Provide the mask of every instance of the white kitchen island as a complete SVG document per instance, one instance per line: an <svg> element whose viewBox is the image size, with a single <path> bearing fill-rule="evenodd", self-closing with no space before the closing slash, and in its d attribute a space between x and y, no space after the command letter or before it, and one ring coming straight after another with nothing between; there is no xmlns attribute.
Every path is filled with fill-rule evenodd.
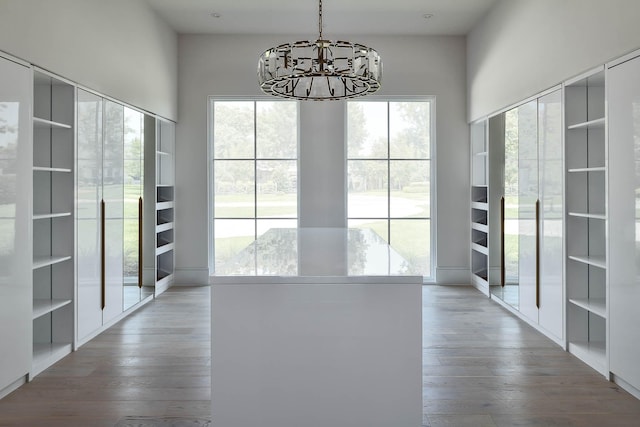
<svg viewBox="0 0 640 427"><path fill-rule="evenodd" d="M271 229L239 254L225 269L212 276L212 414L214 427L419 427L422 423L422 276L411 273L411 265L371 230L328 228L294 229Z"/></svg>

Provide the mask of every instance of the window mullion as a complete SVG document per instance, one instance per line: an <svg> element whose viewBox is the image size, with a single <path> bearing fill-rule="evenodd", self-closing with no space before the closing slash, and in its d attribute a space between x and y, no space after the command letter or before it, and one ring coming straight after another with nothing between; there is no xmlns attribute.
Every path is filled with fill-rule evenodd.
<svg viewBox="0 0 640 427"><path fill-rule="evenodd" d="M386 125L387 133L387 240L391 245L391 180L391 173L390 168L391 164L391 160L390 127L390 102L387 102L387 127Z"/></svg>
<svg viewBox="0 0 640 427"><path fill-rule="evenodd" d="M254 150L253 154L254 172L254 238L257 239L258 237L258 184L257 152L258 154L257 145L257 101L254 101L253 116L253 129L254 133L253 138L254 138L253 143Z"/></svg>

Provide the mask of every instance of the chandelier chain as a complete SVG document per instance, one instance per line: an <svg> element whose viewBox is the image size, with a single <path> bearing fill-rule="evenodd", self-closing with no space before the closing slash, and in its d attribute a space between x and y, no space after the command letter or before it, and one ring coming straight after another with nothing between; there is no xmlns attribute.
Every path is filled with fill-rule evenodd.
<svg viewBox="0 0 640 427"><path fill-rule="evenodd" d="M323 28L322 21L322 0L319 0L319 39L322 40L322 26Z"/></svg>

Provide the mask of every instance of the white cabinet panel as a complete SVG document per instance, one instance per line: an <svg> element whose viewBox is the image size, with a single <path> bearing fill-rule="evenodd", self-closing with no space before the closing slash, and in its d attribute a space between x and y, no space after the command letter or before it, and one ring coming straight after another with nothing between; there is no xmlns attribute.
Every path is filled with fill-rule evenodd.
<svg viewBox="0 0 640 427"><path fill-rule="evenodd" d="M609 254L610 302L610 371L618 377L640 390L640 285L640 202L640 78L640 59L636 58L610 69L608 76L609 160L612 167L609 171L610 250Z"/></svg>
<svg viewBox="0 0 640 427"><path fill-rule="evenodd" d="M103 311L103 324L114 318L123 311L123 274L124 262L123 258L124 174L124 146L123 142L124 134L124 106L110 101L105 101L103 164L103 197L105 209L105 233L104 237L105 259L105 305Z"/></svg>
<svg viewBox="0 0 640 427"><path fill-rule="evenodd" d="M532 324L540 327L553 339L559 342L563 339L563 258L564 172L562 128L562 92L556 89L489 119L489 189L488 194L489 214L489 279L491 295L510 305Z"/></svg>
<svg viewBox="0 0 640 427"><path fill-rule="evenodd" d="M140 301L146 293L142 291L141 256L141 244L142 210L140 205L142 201L144 175L143 177L144 129L144 114L125 106L124 113L125 126L124 139L124 219L123 227L124 233L124 266L123 309L126 310Z"/></svg>
<svg viewBox="0 0 640 427"><path fill-rule="evenodd" d="M78 94L78 152L77 163L78 175L77 182L78 276L78 340L82 342L123 312L123 283L124 253L123 249L124 183L124 109L122 105L79 89Z"/></svg>
<svg viewBox="0 0 640 427"><path fill-rule="evenodd" d="M101 301L101 276L100 201L102 197L102 110L103 102L101 97L82 90L78 90L77 115L78 119L77 150L78 155L77 160L77 272L78 294L77 317L77 337L83 338L99 328L102 324Z"/></svg>
<svg viewBox="0 0 640 427"><path fill-rule="evenodd" d="M32 300L31 247L30 226L31 220L32 150L30 134L31 74L28 68L0 57L0 189L0 271L0 365L0 391L29 372L31 366L32 332Z"/></svg>
<svg viewBox="0 0 640 427"><path fill-rule="evenodd" d="M538 98L538 119L539 199L539 267L540 271L538 295L539 311L538 317L540 326L559 338L563 338L563 307L564 303L563 294L563 218L564 212L563 205L564 172L562 131L562 96L559 90Z"/></svg>
<svg viewBox="0 0 640 427"><path fill-rule="evenodd" d="M518 149L517 181L518 195L517 203L518 209L518 269L519 309L522 314L537 323L538 319L538 311L536 305L536 261L536 241L538 231L536 225L536 203L538 199L538 164L537 99L518 107L517 127ZM505 182L505 186L515 184L510 182ZM505 148L509 150L508 143Z"/></svg>

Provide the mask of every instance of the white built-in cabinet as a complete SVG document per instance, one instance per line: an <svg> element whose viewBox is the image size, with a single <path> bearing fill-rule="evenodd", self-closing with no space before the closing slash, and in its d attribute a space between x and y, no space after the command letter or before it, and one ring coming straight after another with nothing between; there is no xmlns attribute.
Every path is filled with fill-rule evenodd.
<svg viewBox="0 0 640 427"><path fill-rule="evenodd" d="M472 179L471 186L471 277L473 285L489 296L488 274L489 268L489 260L488 193L488 148L486 134L486 120L471 124L471 175Z"/></svg>
<svg viewBox="0 0 640 427"><path fill-rule="evenodd" d="M87 336L102 324L102 264L101 229L102 223L101 206L102 196L103 102L101 97L83 90L78 90L77 101L77 156L76 160L77 176L76 186L77 202L76 220L77 228L77 294L78 298L77 321L77 334L78 338Z"/></svg>
<svg viewBox="0 0 640 427"><path fill-rule="evenodd" d="M562 90L556 90L538 98L538 191L537 254L538 286L532 290L533 295L528 299L535 301L535 310L531 306L530 315L546 331L550 332L559 342L564 336L564 265L563 261L564 249L564 163L562 119Z"/></svg>
<svg viewBox="0 0 640 427"><path fill-rule="evenodd" d="M21 384L31 369L32 351L32 242L31 238L33 161L31 135L32 74L30 69L24 65L0 56L0 344L0 398Z"/></svg>
<svg viewBox="0 0 640 427"><path fill-rule="evenodd" d="M610 363L609 370L617 382L624 382L632 387L631 391L640 399L640 54L636 52L635 57L627 57L615 64L607 71L607 86L609 161L611 166L609 170L609 276L609 345Z"/></svg>
<svg viewBox="0 0 640 427"><path fill-rule="evenodd" d="M153 298L155 290L163 291L172 284L174 259L174 123L145 113L91 91L54 74L0 53L0 344L0 399L126 315L127 311ZM147 279L144 274L145 268L152 272Z"/></svg>
<svg viewBox="0 0 640 427"><path fill-rule="evenodd" d="M157 134L156 161L156 220L156 285L158 292L162 292L172 284L174 277L174 227L175 205L174 164L175 134L175 126L173 122L158 119L156 130Z"/></svg>
<svg viewBox="0 0 640 427"><path fill-rule="evenodd" d="M147 140L145 136L145 129L146 115L138 111L125 106L124 111L124 218L123 228L124 232L124 265L123 310L127 310L154 294L154 286L144 286L143 270L144 260L144 251L148 250L144 245L144 187L146 180L144 170L146 143L153 145L154 140ZM153 183L153 174L149 178Z"/></svg>
<svg viewBox="0 0 640 427"><path fill-rule="evenodd" d="M34 376L72 351L74 347L75 291L75 232L74 228L75 200L74 184L75 132L75 86L66 81L43 71L35 70L33 90L33 262L33 355L30 376Z"/></svg>
<svg viewBox="0 0 640 427"><path fill-rule="evenodd" d="M563 320L563 222L564 210L563 187L562 92L559 88L550 91L486 120L488 149L485 181L488 187L482 192L487 204L487 279L490 295L512 309L558 342L562 341L564 335ZM480 207L474 199L472 206L472 233L476 227L473 218ZM474 159L472 175L476 181L479 177L476 173L478 161ZM477 185L472 185L472 197L480 191ZM472 128L472 146L480 137L474 137ZM472 262L476 262L479 257L472 252ZM473 157L478 150L473 148Z"/></svg>
<svg viewBox="0 0 640 427"><path fill-rule="evenodd" d="M148 142L145 146L145 152L144 173L146 177L144 191L147 202L144 206L145 212L145 218L150 218L145 222L144 257L144 286L154 287L155 295L162 293L173 283L174 275L174 219L175 205L174 174L175 124L162 118L150 116L145 116L145 137Z"/></svg>
<svg viewBox="0 0 640 427"><path fill-rule="evenodd" d="M607 152L604 66L566 82L564 86L565 108L566 210L566 281L567 315L566 330L569 351L603 374L608 376L607 339L608 299L607 270Z"/></svg>
<svg viewBox="0 0 640 427"><path fill-rule="evenodd" d="M152 288L144 288L142 283L144 154L144 114L88 91L78 88L78 105L77 110L78 126L77 190L78 267L77 271L78 291L77 339L80 344L91 338L122 315L124 311L153 295Z"/></svg>

